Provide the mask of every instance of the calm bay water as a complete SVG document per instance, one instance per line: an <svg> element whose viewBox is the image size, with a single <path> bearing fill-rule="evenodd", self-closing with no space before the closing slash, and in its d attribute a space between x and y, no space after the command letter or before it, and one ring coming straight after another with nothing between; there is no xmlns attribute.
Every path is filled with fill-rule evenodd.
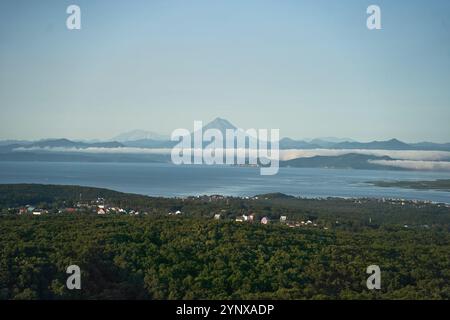
<svg viewBox="0 0 450 320"><path fill-rule="evenodd" d="M302 197L377 197L415 199L450 203L450 192L377 187L366 183L367 181L384 180L423 180L450 179L450 172L386 171L306 168L281 168L276 176L261 176L258 168L215 166L178 166L167 164L127 163L38 162L0 162L0 183L32 183L78 185L100 187L126 192L165 197L212 194L239 196L251 196L264 193L279 192Z"/></svg>

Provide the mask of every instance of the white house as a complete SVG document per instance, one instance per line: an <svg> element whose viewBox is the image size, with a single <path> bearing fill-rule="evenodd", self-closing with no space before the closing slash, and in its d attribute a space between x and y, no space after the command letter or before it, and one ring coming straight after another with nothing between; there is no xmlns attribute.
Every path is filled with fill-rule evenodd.
<svg viewBox="0 0 450 320"><path fill-rule="evenodd" d="M265 224L264 225L268 224L270 220L268 219L270 218L264 217L261 219L261 224Z"/></svg>

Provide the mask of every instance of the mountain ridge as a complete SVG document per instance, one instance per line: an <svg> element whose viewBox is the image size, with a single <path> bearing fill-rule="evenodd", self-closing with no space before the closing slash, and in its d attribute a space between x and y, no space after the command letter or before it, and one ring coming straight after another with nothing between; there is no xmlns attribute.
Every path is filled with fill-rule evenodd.
<svg viewBox="0 0 450 320"><path fill-rule="evenodd" d="M170 140L169 136L164 135L151 131L136 129L119 134L109 140L95 142L79 141L75 141L64 138L58 139L46 139L37 141L9 140L0 141L0 150L8 150L14 148L54 148L58 147L67 148L87 148L91 147L112 148L128 147L141 148L171 148L177 143ZM279 149L364 149L373 150L377 149L384 150L412 150L435 151L446 151L450 152L450 143L418 142L420 143L407 143L395 138L387 140L376 140L368 142L360 142L350 139L350 141L341 141L346 139L330 137L326 140L328 138L319 138L304 140L298 140L288 137L284 137L279 140ZM217 117L202 127L203 131L210 129L218 129L225 137L226 129L236 130L238 128L228 120L221 117Z"/></svg>
<svg viewBox="0 0 450 320"><path fill-rule="evenodd" d="M125 142L143 140L153 140L158 141L165 140L169 140L170 138L169 136L157 133L153 131L144 130L140 129L134 129L136 130L132 130L119 134L111 139L113 140L111 141Z"/></svg>

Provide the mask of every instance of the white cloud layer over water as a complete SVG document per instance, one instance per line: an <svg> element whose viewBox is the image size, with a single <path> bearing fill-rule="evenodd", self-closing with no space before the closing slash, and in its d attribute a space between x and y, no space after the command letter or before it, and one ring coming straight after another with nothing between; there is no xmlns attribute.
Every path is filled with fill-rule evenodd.
<svg viewBox="0 0 450 320"><path fill-rule="evenodd" d="M450 160L450 152L444 151L407 150L379 150L357 149L294 149L290 150L280 150L280 154L281 160L288 160L305 157L324 156L336 156L353 153L377 156L387 156L394 159L409 160L443 161Z"/></svg>
<svg viewBox="0 0 450 320"><path fill-rule="evenodd" d="M422 161L400 160L369 160L370 163L381 165L407 169L418 170L446 171L450 171L450 162L438 161Z"/></svg>
<svg viewBox="0 0 450 320"><path fill-rule="evenodd" d="M284 161L299 158L304 158L318 156L336 156L353 153L377 156L387 156L396 160L370 160L371 163L387 166L417 170L441 170L450 171L450 152L442 151L406 150L379 150L357 149L292 149L290 150L280 150L280 160ZM32 147L30 148L20 147L13 150L21 152L27 151L50 152L64 152L79 153L102 154L153 154L170 155L173 149L167 148L154 149L146 148L122 147L116 148L101 148L97 147L81 148L47 147Z"/></svg>

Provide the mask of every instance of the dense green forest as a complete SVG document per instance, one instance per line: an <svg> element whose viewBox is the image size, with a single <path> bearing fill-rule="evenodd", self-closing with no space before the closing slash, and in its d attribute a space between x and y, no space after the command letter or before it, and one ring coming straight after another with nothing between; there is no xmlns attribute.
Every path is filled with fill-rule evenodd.
<svg viewBox="0 0 450 320"><path fill-rule="evenodd" d="M182 199L168 199L131 195L94 188L26 185L0 185L0 299L295 299L450 299L450 211L448 207L422 203L340 199L318 200L301 199L278 194L260 196L256 199L209 197ZM76 204L80 197L86 201L103 197L115 205L147 211L146 215L113 214L101 216L87 213L62 214L50 213L42 216L18 215L13 208L28 204L50 208ZM272 216L274 223L267 225L234 222L231 217L248 212ZM82 290L68 290L66 286L66 267L74 264L81 267ZM368 290L366 286L366 267L374 264L381 267L381 290ZM290 228L274 221L281 213L291 219L313 219L320 227ZM183 210L181 216L167 216L169 210ZM212 214L222 212L224 219L216 221L212 219Z"/></svg>

